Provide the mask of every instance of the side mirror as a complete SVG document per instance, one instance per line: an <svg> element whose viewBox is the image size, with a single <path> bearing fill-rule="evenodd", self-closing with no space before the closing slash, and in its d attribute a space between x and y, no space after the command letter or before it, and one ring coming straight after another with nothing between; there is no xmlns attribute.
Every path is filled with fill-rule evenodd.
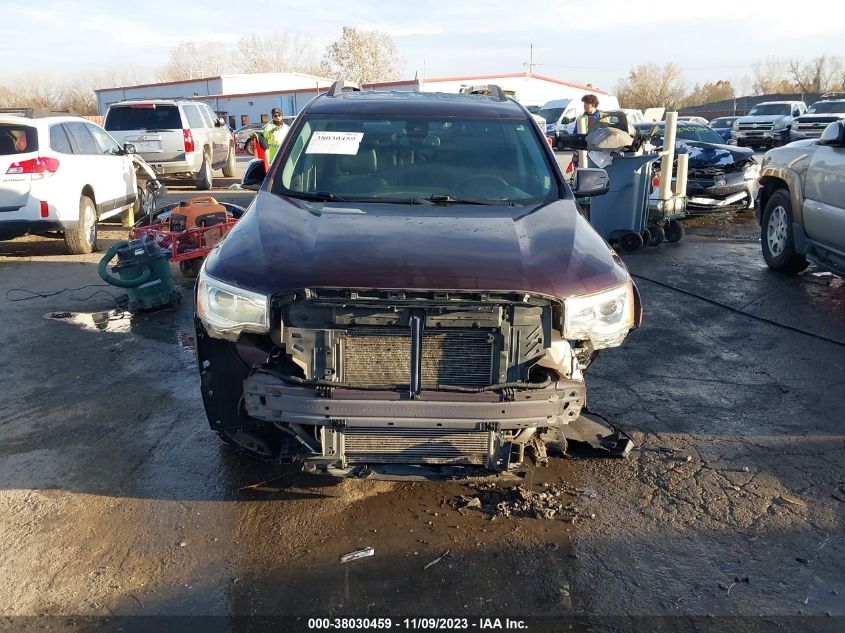
<svg viewBox="0 0 845 633"><path fill-rule="evenodd" d="M221 118L217 118L215 122L215 127L223 127L225 124L224 120Z"/></svg>
<svg viewBox="0 0 845 633"><path fill-rule="evenodd" d="M125 143L123 147L124 153L127 154L137 154L137 149L135 145L130 143Z"/></svg>
<svg viewBox="0 0 845 633"><path fill-rule="evenodd" d="M828 125L823 132L818 142L819 145L834 146L840 147L845 146L845 124L841 121L835 121Z"/></svg>
<svg viewBox="0 0 845 633"><path fill-rule="evenodd" d="M564 116L561 120L561 124L567 125L573 122L575 118L571 117Z"/></svg>
<svg viewBox="0 0 845 633"><path fill-rule="evenodd" d="M241 183L242 188L256 191L259 189L266 177L266 168L263 160L259 159L252 159L246 168Z"/></svg>
<svg viewBox="0 0 845 633"><path fill-rule="evenodd" d="M580 168L575 170L573 185L573 194L578 198L593 197L603 195L609 191L609 177L607 173L604 169L590 168Z"/></svg>

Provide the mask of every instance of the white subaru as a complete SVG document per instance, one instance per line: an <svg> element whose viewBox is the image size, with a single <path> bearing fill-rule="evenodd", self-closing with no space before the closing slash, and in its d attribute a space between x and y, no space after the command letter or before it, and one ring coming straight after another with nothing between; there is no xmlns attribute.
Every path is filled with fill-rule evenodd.
<svg viewBox="0 0 845 633"><path fill-rule="evenodd" d="M70 254L92 253L97 247L97 221L118 215L133 205L137 196L136 174L131 156L135 149L130 146L121 147L102 127L82 118L23 109L16 114L0 112L0 239L9 239L27 234L42 234L55 231L63 232L67 249Z"/></svg>

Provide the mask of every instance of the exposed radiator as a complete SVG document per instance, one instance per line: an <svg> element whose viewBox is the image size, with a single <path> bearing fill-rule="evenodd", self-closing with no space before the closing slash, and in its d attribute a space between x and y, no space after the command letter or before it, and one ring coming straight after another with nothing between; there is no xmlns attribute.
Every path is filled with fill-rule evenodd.
<svg viewBox="0 0 845 633"><path fill-rule="evenodd" d="M487 332L479 330L428 330L423 333L422 356L422 389L432 388L438 384L473 386L485 386L493 383L493 345ZM343 381L364 385L408 384L410 379L411 340L409 331L386 328L363 328L348 331L345 341L343 371Z"/></svg>
<svg viewBox="0 0 845 633"><path fill-rule="evenodd" d="M453 429L363 428L350 427L344 430L344 452L348 463L408 463L485 465L489 452L492 432L472 431L458 431Z"/></svg>

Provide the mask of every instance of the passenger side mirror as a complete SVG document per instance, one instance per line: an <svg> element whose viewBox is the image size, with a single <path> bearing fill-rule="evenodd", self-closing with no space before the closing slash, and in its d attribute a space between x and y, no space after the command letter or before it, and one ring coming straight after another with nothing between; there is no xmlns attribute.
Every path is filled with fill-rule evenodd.
<svg viewBox="0 0 845 633"><path fill-rule="evenodd" d="M256 191L259 189L266 177L266 168L263 160L259 159L253 159L246 167L241 183L242 188Z"/></svg>
<svg viewBox="0 0 845 633"><path fill-rule="evenodd" d="M603 195L607 193L609 189L609 177L607 173L604 169L590 168L580 168L575 170L574 178L572 187L574 195L578 198L593 197Z"/></svg>
<svg viewBox="0 0 845 633"><path fill-rule="evenodd" d="M840 147L845 146L845 124L841 121L837 121L829 124L823 132L818 142L819 145L834 146Z"/></svg>
<svg viewBox="0 0 845 633"><path fill-rule="evenodd" d="M137 153L137 149L135 145L130 143L125 143L123 147L123 150L125 154L135 154Z"/></svg>

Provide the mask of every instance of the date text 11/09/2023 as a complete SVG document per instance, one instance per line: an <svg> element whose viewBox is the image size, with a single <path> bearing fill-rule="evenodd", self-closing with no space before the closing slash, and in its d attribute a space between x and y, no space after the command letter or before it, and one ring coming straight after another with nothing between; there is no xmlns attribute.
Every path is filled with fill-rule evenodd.
<svg viewBox="0 0 845 633"><path fill-rule="evenodd" d="M505 618L310 618L307 624L309 630L370 630L428 630L432 631L449 630L477 630L481 631L502 630L528 630L527 624L524 620Z"/></svg>

